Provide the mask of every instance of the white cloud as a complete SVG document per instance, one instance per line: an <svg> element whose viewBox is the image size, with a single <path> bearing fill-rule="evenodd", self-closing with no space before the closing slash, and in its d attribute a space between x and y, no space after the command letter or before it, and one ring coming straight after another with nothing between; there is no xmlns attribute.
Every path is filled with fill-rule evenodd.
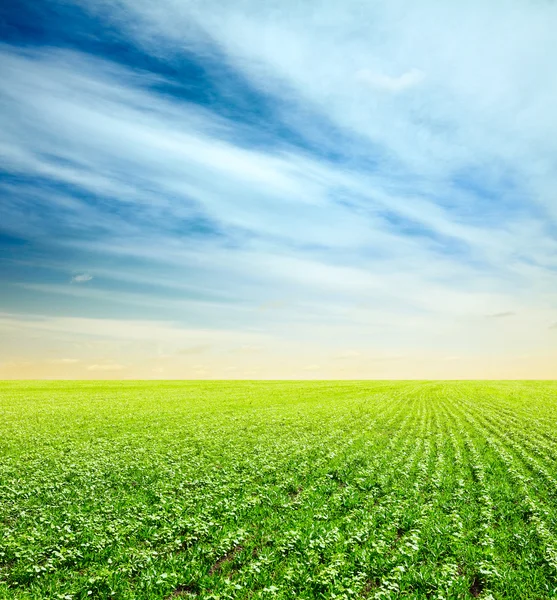
<svg viewBox="0 0 557 600"><path fill-rule="evenodd" d="M329 358L340 348L358 348L363 357L409 350L412 344L446 348L445 356L460 356L472 348L503 347L506 341L534 348L551 346L547 324L555 322L557 249L554 157L557 151L555 8L551 3L421 3L415 6L397 0L387 3L272 3L275 9L253 1L188 3L166 0L156 4L124 1L94 5L99 17L112 19L148 51L171 62L184 48L206 58L211 52L204 40L214 38L237 77L268 96L288 135L255 145L256 135L270 131L154 91L155 78L73 51L0 47L4 78L0 141L2 160L13 172L62 184L49 189L4 183L3 222L15 236L45 239L57 249L47 267L61 271L91 269L98 278L94 287L25 282L17 291L40 294L48 301L63 293L84 308L127 306L133 319L10 319L1 326L57 336L104 336L111 340L162 340L179 348L209 345L213 348L271 347L279 340L302 340L319 345ZM40 211L26 211L25 201L59 211L61 225L79 234L58 240ZM218 235L191 237L187 226L201 213L218 231ZM105 200L114 211L67 192L68 187ZM72 279L76 284L93 278L85 271ZM306 146L289 141L289 127ZM151 317L156 309L166 320ZM133 221L122 212L132 208Z"/></svg>
<svg viewBox="0 0 557 600"><path fill-rule="evenodd" d="M356 73L356 79L374 88L391 92L400 92L416 86L424 80L425 74L418 69L412 69L398 76L390 76L379 73L375 73L368 69L362 69Z"/></svg>
<svg viewBox="0 0 557 600"><path fill-rule="evenodd" d="M15 333L36 335L42 332L46 334L72 339L82 336L86 338L93 338L97 337L105 339L138 341L145 340L159 340L163 342L180 343L182 348L185 343L199 344L215 342L236 344L243 339L247 341L261 339L261 334L248 332L244 332L240 338L238 330L228 330L193 328L186 328L177 323L165 321L152 321L144 319L121 319L70 317L64 316L58 317L39 315L0 313L0 331Z"/></svg>
<svg viewBox="0 0 557 600"><path fill-rule="evenodd" d="M303 2L273 3L274 8L248 0L240 5L214 0L202 3L188 3L166 0L154 7L145 1L125 1L112 6L112 16L130 27L128 31L146 47L170 53L186 38L190 49L207 52L204 42L207 35L215 40L231 62L259 89L296 98L320 111L341 128L351 130L379 144L419 173L438 176L463 163L483 164L495 158L513 161L523 174L541 173L549 167L548 156L557 128L557 117L552 107L557 88L554 66L556 55L553 33L557 22L557 6L552 3L526 3L516 0L509 4L480 2L443 4L433 1L411 5L402 1L361 3L356 0L342 3ZM386 97L381 100L363 90L360 81L351 75L366 69L379 84L396 87L427 73L428 86L419 86L420 93L405 95L403 104Z"/></svg>
<svg viewBox="0 0 557 600"><path fill-rule="evenodd" d="M71 281L73 283L84 283L92 280L93 276L87 273L83 273L72 276Z"/></svg>

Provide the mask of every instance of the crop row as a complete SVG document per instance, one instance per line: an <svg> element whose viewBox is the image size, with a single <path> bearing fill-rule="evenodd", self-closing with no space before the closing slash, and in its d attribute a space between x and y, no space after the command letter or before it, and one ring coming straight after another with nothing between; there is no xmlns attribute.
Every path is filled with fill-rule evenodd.
<svg viewBox="0 0 557 600"><path fill-rule="evenodd" d="M213 598L435 598L518 598L542 600L557 597L557 386L551 382L284 382L120 383L115 384L7 383L0 385L0 409L9 417L0 423L0 598Z"/></svg>

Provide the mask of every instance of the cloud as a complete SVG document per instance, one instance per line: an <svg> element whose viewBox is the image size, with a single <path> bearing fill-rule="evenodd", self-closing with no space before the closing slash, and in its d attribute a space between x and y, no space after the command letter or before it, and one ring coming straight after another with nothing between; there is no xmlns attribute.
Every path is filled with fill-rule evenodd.
<svg viewBox="0 0 557 600"><path fill-rule="evenodd" d="M206 38L218 39L221 51L257 89L296 98L313 109L318 109L338 128L354 131L426 174L440 173L461 163L486 164L496 157L515 160L523 173L536 163L541 168L548 145L545 127L557 128L557 119L551 115L551 100L557 88L552 69L555 53L552 43L552 26L556 17L555 5L516 4L513 11L504 10L501 5L478 2L444 7L432 2L409 9L403 1L367 4L352 2L337 5L308 2L301 7L289 2L287 10L265 10L253 0L242 4L242 8L216 0L199 4L184 4L178 9L172 0L160 3L155 11L147 2L126 2L113 5L113 18L127 22L129 33L148 46L170 49L186 35L190 48L207 53ZM397 78L416 79L411 69L428 74L428 86L402 104L368 97L357 78L350 79L349 74L367 69L380 85L397 87ZM526 146L531 137L542 144L535 150ZM313 130L310 119L306 119L307 131ZM520 157L529 161L519 166Z"/></svg>
<svg viewBox="0 0 557 600"><path fill-rule="evenodd" d="M487 318L497 319L501 318L505 318L513 316L517 315L516 314L516 313L512 311L504 311L506 312L502 312L494 313L486 315Z"/></svg>
<svg viewBox="0 0 557 600"><path fill-rule="evenodd" d="M35 338L39 334L60 339L75 341L81 338L111 340L115 342L126 341L137 343L144 341L163 342L169 345L177 345L175 353L188 341L196 345L229 345L235 348L240 340L250 341L264 339L263 333L212 328L204 329L199 327L188 328L172 321L139 319L96 318L6 313L0 313L0 331L5 335L10 334L15 336Z"/></svg>
<svg viewBox="0 0 557 600"><path fill-rule="evenodd" d="M357 80L377 89L397 93L408 89L414 87L422 82L426 75L419 69L412 69L400 75L395 77L373 72L368 69L362 69L356 73Z"/></svg>
<svg viewBox="0 0 557 600"><path fill-rule="evenodd" d="M557 329L557 322L553 323L553 324L549 326L549 329Z"/></svg>
<svg viewBox="0 0 557 600"><path fill-rule="evenodd" d="M554 23L557 9L552 4L516 4L512 10L474 0L470 5L426 3L409 9L406 3L287 3L273 11L257 2L153 3L124 1L91 5L92 18L126 42L129 53L102 55L102 42L93 48L78 38L49 39L49 44L0 45L3 73L0 154L9 176L1 180L2 222L8 246L0 327L24 356L40 338L46 356L52 339L60 356L73 352L69 343L106 344L111 350L81 357L85 365L104 355L120 365L123 350L137 352L133 360L147 360L160 345L166 357L206 352L211 359L234 354L241 372L251 363L311 351L317 365L330 360L379 357L422 350L463 357L484 351L508 353L516 346L550 353L552 342L546 325L555 319L557 252L554 160L557 135ZM477 315L501 320L500 335L486 334ZM87 27L86 16L78 28L62 22L66 37ZM69 271L75 284L95 280L95 286L63 284ZM491 314L496 306L510 307L513 311ZM359 348L337 354L339 348Z"/></svg>
<svg viewBox="0 0 557 600"><path fill-rule="evenodd" d="M75 275L71 278L71 283L85 283L92 280L93 276L87 273L83 273Z"/></svg>

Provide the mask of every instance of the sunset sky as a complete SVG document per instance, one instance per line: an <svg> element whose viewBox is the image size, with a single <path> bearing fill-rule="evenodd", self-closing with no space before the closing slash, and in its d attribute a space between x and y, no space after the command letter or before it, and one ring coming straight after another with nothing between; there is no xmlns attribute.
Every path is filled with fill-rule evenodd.
<svg viewBox="0 0 557 600"><path fill-rule="evenodd" d="M96 2L16 0L0 6L0 378L557 378L557 3L538 0L449 2L423 1L100 0Z"/></svg>

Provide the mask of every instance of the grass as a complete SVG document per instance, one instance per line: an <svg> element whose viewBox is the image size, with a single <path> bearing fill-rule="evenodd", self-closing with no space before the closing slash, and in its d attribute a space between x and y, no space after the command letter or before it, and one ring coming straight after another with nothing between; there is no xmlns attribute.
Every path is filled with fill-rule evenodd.
<svg viewBox="0 0 557 600"><path fill-rule="evenodd" d="M3 382L0 389L0 598L100 598L143 599L211 598L503 598L544 600L557 597L557 382Z"/></svg>

